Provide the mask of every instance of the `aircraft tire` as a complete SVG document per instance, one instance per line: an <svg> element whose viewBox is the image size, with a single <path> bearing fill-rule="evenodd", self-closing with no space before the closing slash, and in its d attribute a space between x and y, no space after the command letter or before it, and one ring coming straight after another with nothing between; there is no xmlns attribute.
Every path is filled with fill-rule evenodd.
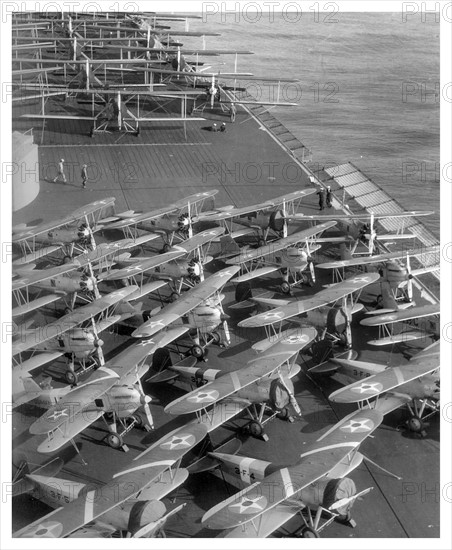
<svg viewBox="0 0 452 550"><path fill-rule="evenodd" d="M216 332L212 332L211 336L212 336L214 343L218 345L221 343L221 336L218 332L214 331Z"/></svg>
<svg viewBox="0 0 452 550"><path fill-rule="evenodd" d="M198 359L199 359L203 358L205 353L203 348L201 346L197 345L193 345L190 350L191 355L192 355Z"/></svg>
<svg viewBox="0 0 452 550"><path fill-rule="evenodd" d="M306 526L301 529L300 535L299 533L298 537L301 538L320 538L319 533L315 530L309 527Z"/></svg>
<svg viewBox="0 0 452 550"><path fill-rule="evenodd" d="M65 378L68 384L73 385L74 385L77 383L78 377L76 373L70 370L67 370L65 374Z"/></svg>
<svg viewBox="0 0 452 550"><path fill-rule="evenodd" d="M424 423L420 417L418 416L412 416L407 422L408 430L414 433L421 433L424 429Z"/></svg>
<svg viewBox="0 0 452 550"><path fill-rule="evenodd" d="M281 289L282 293L286 294L290 294L291 289L289 283L285 281L283 281L281 285Z"/></svg>
<svg viewBox="0 0 452 550"><path fill-rule="evenodd" d="M285 407L282 409L276 414L277 418L282 420L286 420L289 418L290 414L289 409L286 407Z"/></svg>
<svg viewBox="0 0 452 550"><path fill-rule="evenodd" d="M261 423L255 420L252 420L248 425L248 429L250 434L254 437L259 437L263 435L264 429Z"/></svg>
<svg viewBox="0 0 452 550"><path fill-rule="evenodd" d="M265 239L261 238L258 241L258 246L259 248L262 247L266 245L266 243Z"/></svg>
<svg viewBox="0 0 452 550"><path fill-rule="evenodd" d="M172 292L170 296L170 302L172 303L176 301L180 298L180 294L177 292Z"/></svg>
<svg viewBox="0 0 452 550"><path fill-rule="evenodd" d="M117 433L115 432L110 432L107 437L107 441L109 446L114 449L118 449L122 447L123 445L123 440L121 436Z"/></svg>

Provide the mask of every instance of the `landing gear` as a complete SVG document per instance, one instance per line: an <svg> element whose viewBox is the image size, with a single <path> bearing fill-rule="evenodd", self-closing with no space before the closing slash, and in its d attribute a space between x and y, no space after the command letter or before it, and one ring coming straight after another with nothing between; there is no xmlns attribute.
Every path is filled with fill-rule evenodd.
<svg viewBox="0 0 452 550"><path fill-rule="evenodd" d="M67 383L71 385L76 385L78 380L78 377L76 373L72 370L67 370L65 374L65 378Z"/></svg>
<svg viewBox="0 0 452 550"><path fill-rule="evenodd" d="M265 246L266 244L266 243L265 239L261 238L259 238L258 242L258 246L259 248Z"/></svg>
<svg viewBox="0 0 452 550"><path fill-rule="evenodd" d="M416 433L421 435L425 435L426 433L425 429L425 425L421 418L418 416L412 416L407 422L406 424L408 428L411 432Z"/></svg>
<svg viewBox="0 0 452 550"><path fill-rule="evenodd" d="M291 416L288 408L286 407L285 407L280 411L276 414L277 419L286 420L290 419Z"/></svg>
<svg viewBox="0 0 452 550"><path fill-rule="evenodd" d="M287 281L283 281L281 284L281 292L288 295L291 293L291 288L288 282Z"/></svg>
<svg viewBox="0 0 452 550"><path fill-rule="evenodd" d="M165 243L162 248L160 252L161 253L166 253L170 251L171 250L171 246L167 243Z"/></svg>
<svg viewBox="0 0 452 550"><path fill-rule="evenodd" d="M175 302L176 301L180 298L180 294L179 293L174 291L174 292L171 293L170 298L169 298L171 303Z"/></svg>
<svg viewBox="0 0 452 550"><path fill-rule="evenodd" d="M120 449L124 444L122 437L116 432L111 432L107 437L107 441L108 445L114 449Z"/></svg>
<svg viewBox="0 0 452 550"><path fill-rule="evenodd" d="M220 345L221 343L221 335L217 332L212 332L211 336L212 336L213 343Z"/></svg>
<svg viewBox="0 0 452 550"><path fill-rule="evenodd" d="M204 357L205 353L203 348L202 347L202 346L196 344L192 346L190 350L191 355L192 355L198 359L202 359Z"/></svg>
<svg viewBox="0 0 452 550"><path fill-rule="evenodd" d="M310 527L304 526L301 530L296 536L299 538L320 538L320 536L318 532L314 529Z"/></svg>
<svg viewBox="0 0 452 550"><path fill-rule="evenodd" d="M248 425L248 430L250 434L254 437L262 437L264 430L263 425L259 422L255 420L252 420Z"/></svg>

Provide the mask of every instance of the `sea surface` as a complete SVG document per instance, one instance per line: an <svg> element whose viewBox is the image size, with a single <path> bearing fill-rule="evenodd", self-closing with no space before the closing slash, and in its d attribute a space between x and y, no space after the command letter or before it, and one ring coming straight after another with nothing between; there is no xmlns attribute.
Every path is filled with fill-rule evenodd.
<svg viewBox="0 0 452 550"><path fill-rule="evenodd" d="M282 84L280 98L297 102L297 107L276 107L271 112L313 153L312 168L352 162L371 179L383 188L406 209L435 210L435 215L422 220L435 235L439 237L440 172L440 58L439 25L432 17L423 23L419 16L403 23L401 13L356 13L316 14L307 10L295 21L290 21L288 15L275 13L273 18L265 11L251 23L251 15L210 15L206 22L190 21L190 30L207 30L221 33L220 37L206 37L206 48L250 50L255 54L238 56L237 72L251 72L257 76L299 79L297 84ZM260 99L276 99L276 89L266 84L248 82L247 89ZM234 72L235 55L207 59L213 70ZM184 39L184 45L200 46L200 39Z"/></svg>

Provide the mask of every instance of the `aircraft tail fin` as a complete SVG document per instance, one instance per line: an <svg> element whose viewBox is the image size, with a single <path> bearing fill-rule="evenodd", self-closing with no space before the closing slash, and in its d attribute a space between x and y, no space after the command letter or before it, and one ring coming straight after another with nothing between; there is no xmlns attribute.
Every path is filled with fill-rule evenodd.
<svg viewBox="0 0 452 550"><path fill-rule="evenodd" d="M24 461L18 471L19 476L23 476L12 484L12 496L18 496L22 494L28 493L36 489L36 484L33 478L34 474L43 479L48 479L52 478L61 470L64 465L64 462L61 458L57 457L45 464L30 472L28 461Z"/></svg>
<svg viewBox="0 0 452 550"><path fill-rule="evenodd" d="M218 240L215 240L210 243L209 250L209 254L218 259L223 259L228 258L239 255L242 251L236 242L229 233L221 236Z"/></svg>

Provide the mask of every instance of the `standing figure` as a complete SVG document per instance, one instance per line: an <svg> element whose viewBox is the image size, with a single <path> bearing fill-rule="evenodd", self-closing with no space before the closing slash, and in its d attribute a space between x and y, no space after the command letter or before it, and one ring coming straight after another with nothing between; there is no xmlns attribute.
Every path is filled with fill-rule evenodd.
<svg viewBox="0 0 452 550"><path fill-rule="evenodd" d="M59 163L58 164L58 171L57 175L54 179L53 181L54 183L60 178L62 179L63 183L66 183L66 177L64 173L64 159L60 159Z"/></svg>
<svg viewBox="0 0 452 550"><path fill-rule="evenodd" d="M82 167L81 172L82 184L83 188L86 188L86 183L88 178L87 173L87 164L83 164Z"/></svg>
<svg viewBox="0 0 452 550"><path fill-rule="evenodd" d="M332 206L332 198L331 187L329 186L327 186L326 195L326 204L328 208L331 208Z"/></svg>
<svg viewBox="0 0 452 550"><path fill-rule="evenodd" d="M321 188L317 193L319 196L319 207L320 211L324 210L325 204L325 192L324 188Z"/></svg>

